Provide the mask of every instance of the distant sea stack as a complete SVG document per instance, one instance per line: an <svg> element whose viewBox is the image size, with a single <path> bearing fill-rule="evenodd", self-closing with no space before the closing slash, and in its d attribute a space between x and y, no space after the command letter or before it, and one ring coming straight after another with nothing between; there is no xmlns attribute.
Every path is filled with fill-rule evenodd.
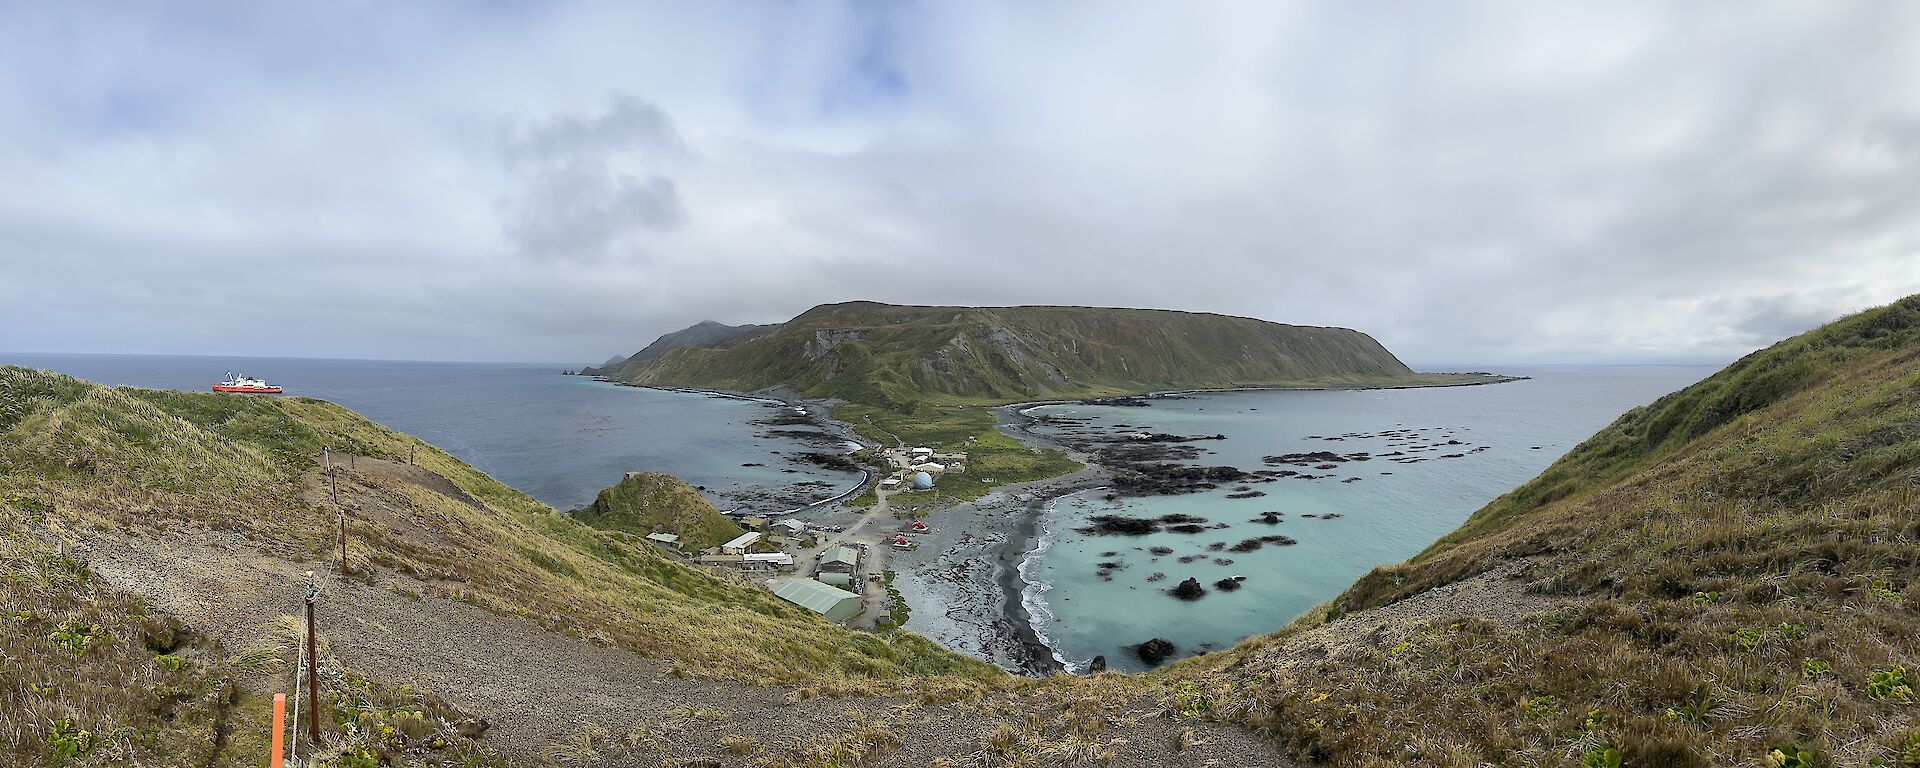
<svg viewBox="0 0 1920 768"><path fill-rule="evenodd" d="M1249 318L1165 310L1043 306L1007 307L932 307L852 302L818 306L781 325L729 326L708 322L665 335L620 364L586 371L636 384L754 392L782 387L805 396L905 408L928 403L988 403L1137 394L1171 390L1270 386L1325 387L1421 386L1491 382L1500 377L1415 373L1368 334L1345 328L1288 325Z"/></svg>

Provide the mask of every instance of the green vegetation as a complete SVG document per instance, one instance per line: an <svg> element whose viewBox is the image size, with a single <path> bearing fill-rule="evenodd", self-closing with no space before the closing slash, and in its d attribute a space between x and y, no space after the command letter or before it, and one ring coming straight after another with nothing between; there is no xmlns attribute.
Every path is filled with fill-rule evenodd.
<svg viewBox="0 0 1920 768"><path fill-rule="evenodd" d="M432 595L468 602L501 614L528 616L555 631L604 638L647 656L677 660L687 674L771 681L830 681L852 685L916 675L1000 676L992 667L946 651L909 632L882 636L843 630L762 590L732 584L666 557L628 535L596 530L515 491L425 443L386 429L336 405L306 398L267 398L103 387L45 372L0 367L0 496L13 520L37 510L71 531L97 526L151 535L191 521L235 531L324 558L333 550L336 511L321 492L320 448L359 455L357 471L339 473L342 503L349 508L357 556L424 581ZM418 464L406 464L411 447Z"/></svg>
<svg viewBox="0 0 1920 768"><path fill-rule="evenodd" d="M1910 597L1920 566L1920 297L1909 297L1758 351L1700 383L1622 416L1535 479L1478 511L1465 525L1407 563L1376 569L1335 600L1275 635L1175 665L1166 676L1207 685L1226 717L1275 733L1305 754L1336 765L1553 764L1575 754L1587 765L1892 765L1905 758L1917 719L1909 670L1920 660L1920 606ZM1487 619L1492 600L1449 605L1439 587L1475 581L1544 607L1518 619ZM1315 627L1418 595L1430 600L1407 621L1344 637Z"/></svg>
<svg viewBox="0 0 1920 768"><path fill-rule="evenodd" d="M937 486L940 499L961 502L978 498L995 486L1048 478L1076 471L1084 467L1059 450L1031 448L997 429L993 408L962 406L920 406L910 413L866 405L842 404L833 407L833 418L851 424L862 437L884 446L901 440L910 445L964 451L968 453L966 472L942 476ZM934 492L913 492L895 497L894 505L910 505L923 497L931 500ZM873 503L871 489L864 495L851 503Z"/></svg>
<svg viewBox="0 0 1920 768"><path fill-rule="evenodd" d="M628 474L616 485L601 492L592 504L575 512L573 516L590 526L607 531L617 531L642 537L651 533L669 533L679 536L683 550L693 552L717 546L740 535L744 530L713 508L693 487L674 477L652 472Z"/></svg>
<svg viewBox="0 0 1920 768"><path fill-rule="evenodd" d="M1348 329L1282 325L1253 319L1174 311L1072 307L920 307L851 302L816 307L780 326L704 345L694 342L662 348L656 356L631 359L601 372L632 383L752 391L782 386L812 398L834 398L911 413L922 405L1001 403L1045 398L1138 394L1162 390L1248 386L1379 386L1484 382L1486 377L1415 374L1368 335Z"/></svg>

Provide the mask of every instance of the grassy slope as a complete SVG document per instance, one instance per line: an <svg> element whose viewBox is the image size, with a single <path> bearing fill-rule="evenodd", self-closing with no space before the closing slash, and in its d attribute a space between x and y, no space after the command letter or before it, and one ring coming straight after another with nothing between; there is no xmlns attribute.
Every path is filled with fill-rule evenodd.
<svg viewBox="0 0 1920 768"><path fill-rule="evenodd" d="M1459 382L1459 378L1415 374L1368 335L1347 329L1281 325L1252 319L1173 311L1068 307L911 307L855 302L815 307L769 334L712 348L678 348L653 361L624 365L612 374L633 383L754 391L784 385L812 397L833 398L909 411L919 404L1007 402L1048 397L1113 395L1174 389L1246 386L1329 386ZM853 335L826 349L820 334Z"/></svg>
<svg viewBox="0 0 1920 768"><path fill-rule="evenodd" d="M1328 606L1278 634L1175 666L1174 678L1206 685L1216 711L1277 733L1311 754L1345 765L1388 765L1423 760L1444 764L1586 764L1754 765L1804 749L1816 764L1920 765L1920 731L1909 685L1920 678L1920 493L1920 297L1912 297L1776 344L1679 393L1628 413L1522 487L1498 499L1408 564L1377 569ZM1514 627L1445 617L1399 637L1364 638L1295 674L1276 672L1294 632L1342 613L1382 605L1522 559L1533 591L1568 599L1569 607Z"/></svg>
<svg viewBox="0 0 1920 768"><path fill-rule="evenodd" d="M190 519L296 545L320 560L331 550L334 512L306 490L318 484L316 458L321 446L404 462L412 445L422 466L444 477L481 507L419 485L385 490L414 522L430 527L447 546L422 546L406 535L363 520L353 532L357 546L372 549L374 563L422 579L434 593L543 623L558 631L601 637L650 656L677 660L689 673L766 680L853 682L929 674L992 675L994 671L909 633L877 635L842 630L761 590L733 585L665 558L651 547L588 527L519 493L417 439L395 433L330 403L302 398L264 398L102 387L54 374L0 367L0 497L12 506L41 505L70 528L96 524L150 533Z"/></svg>
<svg viewBox="0 0 1920 768"><path fill-rule="evenodd" d="M744 530L713 508L694 488L674 477L651 472L629 474L618 484L602 491L592 504L575 512L575 517L588 525L604 530L618 531L643 537L650 533L670 533L680 536L683 549L692 552L716 546L740 535Z"/></svg>

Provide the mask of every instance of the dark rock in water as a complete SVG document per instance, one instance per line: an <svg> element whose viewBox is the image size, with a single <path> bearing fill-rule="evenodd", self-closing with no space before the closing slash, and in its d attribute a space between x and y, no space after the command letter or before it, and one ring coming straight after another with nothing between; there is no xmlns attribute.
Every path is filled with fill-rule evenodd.
<svg viewBox="0 0 1920 768"><path fill-rule="evenodd" d="M859 472L862 468L858 462L846 455L818 452L809 452L799 455L796 460L809 462L824 468L850 472Z"/></svg>
<svg viewBox="0 0 1920 768"><path fill-rule="evenodd" d="M1189 601L1201 599L1206 595L1206 590L1195 577L1189 577L1171 590L1171 594L1178 599Z"/></svg>
<svg viewBox="0 0 1920 768"><path fill-rule="evenodd" d="M761 463L751 462L747 463L743 463L739 466L744 467L761 467L765 465Z"/></svg>
<svg viewBox="0 0 1920 768"><path fill-rule="evenodd" d="M1174 551L1172 548L1163 546L1156 546L1147 551L1156 556L1162 556L1171 555Z"/></svg>
<svg viewBox="0 0 1920 768"><path fill-rule="evenodd" d="M1088 518L1091 525L1077 529L1081 533L1091 535L1121 535L1134 536L1155 533L1162 530L1157 520L1130 517L1122 515L1099 515Z"/></svg>
<svg viewBox="0 0 1920 768"><path fill-rule="evenodd" d="M1339 518L1343 516L1341 513L1326 513L1321 515L1321 519L1325 520Z"/></svg>
<svg viewBox="0 0 1920 768"><path fill-rule="evenodd" d="M1116 470L1113 483L1117 491L1133 495L1170 495L1195 492L1217 488L1220 482L1239 482L1249 474L1232 466L1201 467L1164 463L1109 461L1108 464Z"/></svg>
<svg viewBox="0 0 1920 768"><path fill-rule="evenodd" d="M1357 477L1350 477L1344 479L1341 481L1343 484L1357 482L1363 478Z"/></svg>
<svg viewBox="0 0 1920 768"><path fill-rule="evenodd" d="M1232 578L1226 578L1215 582L1214 587L1222 591L1235 591L1241 587L1241 583Z"/></svg>
<svg viewBox="0 0 1920 768"><path fill-rule="evenodd" d="M1337 468L1337 465L1333 464L1321 464L1313 467L1314 469L1321 470L1328 470Z"/></svg>
<svg viewBox="0 0 1920 768"><path fill-rule="evenodd" d="M1160 638L1154 638L1140 645L1136 650L1136 655L1143 661L1151 665L1157 665L1166 659L1176 654L1179 650L1171 642Z"/></svg>
<svg viewBox="0 0 1920 768"><path fill-rule="evenodd" d="M1230 528L1229 524L1221 523L1217 523L1209 527L1215 529L1225 529Z"/></svg>
<svg viewBox="0 0 1920 768"><path fill-rule="evenodd" d="M1347 458L1335 453L1327 451L1306 452L1264 457L1263 462L1270 465L1286 464L1301 465L1306 465L1318 463L1339 462L1346 461Z"/></svg>
<svg viewBox="0 0 1920 768"><path fill-rule="evenodd" d="M1122 570L1126 567L1124 563L1118 562L1102 562L1096 565L1099 569L1106 570Z"/></svg>
<svg viewBox="0 0 1920 768"><path fill-rule="evenodd" d="M1215 558L1211 561L1216 565L1224 566L1233 564L1234 560L1226 558Z"/></svg>
<svg viewBox="0 0 1920 768"><path fill-rule="evenodd" d="M1101 557L1113 557L1118 556L1119 553L1116 551L1108 551L1100 554Z"/></svg>
<svg viewBox="0 0 1920 768"><path fill-rule="evenodd" d="M1213 542L1206 547L1210 551L1218 551L1222 549L1227 545L1223 542Z"/></svg>
<svg viewBox="0 0 1920 768"><path fill-rule="evenodd" d="M1106 671L1107 665L1104 655L1096 655L1091 661L1088 668L1089 673L1096 673Z"/></svg>
<svg viewBox="0 0 1920 768"><path fill-rule="evenodd" d="M1191 563L1204 558L1202 555L1186 555L1178 559L1183 564Z"/></svg>
<svg viewBox="0 0 1920 768"><path fill-rule="evenodd" d="M1181 524L1167 527L1167 531L1177 533L1191 534L1203 532L1208 529L1204 526L1193 524Z"/></svg>
<svg viewBox="0 0 1920 768"><path fill-rule="evenodd" d="M1180 513L1170 513L1157 518L1157 522L1168 524L1203 523L1209 522L1206 518L1188 514Z"/></svg>
<svg viewBox="0 0 1920 768"><path fill-rule="evenodd" d="M1165 579L1167 575L1163 572L1155 572L1147 577L1144 581L1151 582L1157 582Z"/></svg>
<svg viewBox="0 0 1920 768"><path fill-rule="evenodd" d="M1262 497L1267 494L1261 491L1249 490L1250 491L1231 493L1227 494L1227 498L1234 499L1242 499Z"/></svg>
<svg viewBox="0 0 1920 768"><path fill-rule="evenodd" d="M1241 553L1255 551L1267 544L1272 544L1284 546L1297 544L1297 541L1288 536L1276 534L1247 539L1240 542L1230 547L1228 551Z"/></svg>
<svg viewBox="0 0 1920 768"><path fill-rule="evenodd" d="M1251 523L1258 523L1270 525L1276 525L1282 522L1281 515L1283 514L1279 512L1266 512L1260 517L1248 520Z"/></svg>
<svg viewBox="0 0 1920 768"><path fill-rule="evenodd" d="M1242 492L1251 490L1250 486L1242 485L1233 488L1230 490L1237 492Z"/></svg>

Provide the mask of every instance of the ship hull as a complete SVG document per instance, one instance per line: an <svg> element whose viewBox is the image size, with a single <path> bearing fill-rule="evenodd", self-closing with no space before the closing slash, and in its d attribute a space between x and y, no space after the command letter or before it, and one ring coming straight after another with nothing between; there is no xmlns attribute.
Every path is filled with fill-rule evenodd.
<svg viewBox="0 0 1920 768"><path fill-rule="evenodd" d="M261 387L247 387L229 386L216 384L212 386L213 391L238 393L271 394L278 394L283 392L282 388L277 386Z"/></svg>

